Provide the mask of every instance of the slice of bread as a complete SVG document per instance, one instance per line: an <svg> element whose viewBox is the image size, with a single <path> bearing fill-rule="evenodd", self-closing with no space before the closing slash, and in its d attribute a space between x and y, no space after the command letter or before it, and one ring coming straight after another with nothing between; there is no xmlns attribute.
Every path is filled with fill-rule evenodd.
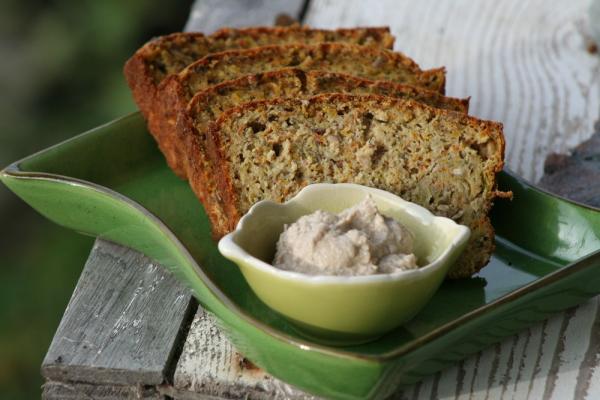
<svg viewBox="0 0 600 400"><path fill-rule="evenodd" d="M148 117L149 127L159 144L168 161L176 158L175 150L172 139L176 133L175 126L179 113L183 112L187 104L195 94L213 85L245 75L289 67L293 67L305 70L327 70L332 72L345 73L364 78L383 80L412 85L443 92L445 79L445 73L443 68L423 72L414 61L400 53L363 46L335 43L324 43L315 45L306 45L296 44L277 46L268 46L246 50L241 50L212 54L191 64L178 74L169 76L160 85L160 95ZM184 173L177 164L169 164L180 176Z"/></svg>
<svg viewBox="0 0 600 400"><path fill-rule="evenodd" d="M206 155L206 135L210 123L218 118L224 111L249 101L282 97L306 97L322 93L335 93L376 94L417 100L435 107L466 113L468 109L468 100L445 97L437 92L386 81L373 81L345 74L322 71L305 71L293 68L246 76L214 86L195 95L188 104L184 113L180 114L177 123L176 136L164 138L175 142L167 147L175 149L171 155L177 158L169 160L169 164L185 172L192 188L207 210L212 213L211 220L225 218L214 179L215 172Z"/></svg>
<svg viewBox="0 0 600 400"><path fill-rule="evenodd" d="M209 129L208 153L214 166L220 169L215 175L226 214L225 218L211 221L217 233L223 234L233 229L242 215L257 201L264 199L285 201L311 182L352 182L386 190L425 207L437 215L447 216L471 228L472 234L467 249L448 277L454 278L472 276L488 262L493 250L493 231L488 215L493 199L500 194L496 186L496 175L503 167L504 138L501 124L472 118L464 114L430 107L418 102L375 95L324 94L305 99L279 99L251 102L225 112Z"/></svg>
<svg viewBox="0 0 600 400"><path fill-rule="evenodd" d="M147 118L157 94L158 84L169 75L178 73L191 63L209 54L234 49L244 49L274 44L297 43L345 42L389 49L393 47L394 39L387 27L375 27L329 30L295 26L288 27L257 27L234 29L226 28L207 36L201 33L175 33L153 39L140 48L125 64L124 72L135 101L143 114Z"/></svg>

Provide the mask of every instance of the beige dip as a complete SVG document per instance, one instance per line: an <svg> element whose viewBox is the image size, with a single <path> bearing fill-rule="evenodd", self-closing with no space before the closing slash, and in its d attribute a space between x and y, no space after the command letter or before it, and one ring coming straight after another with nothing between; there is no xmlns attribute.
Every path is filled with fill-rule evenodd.
<svg viewBox="0 0 600 400"><path fill-rule="evenodd" d="M285 270L300 272L311 275L344 275L348 276L392 273L398 271L418 268L417 261L413 251L413 237L408 229L393 219L380 214L373 199L369 196L360 203L336 215L320 210L300 218L294 223L286 226L278 241L274 263L275 267Z"/></svg>

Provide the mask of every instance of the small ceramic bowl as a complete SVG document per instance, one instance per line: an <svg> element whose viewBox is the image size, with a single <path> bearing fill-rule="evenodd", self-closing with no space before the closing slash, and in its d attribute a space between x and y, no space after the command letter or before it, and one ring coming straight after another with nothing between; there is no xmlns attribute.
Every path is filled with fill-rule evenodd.
<svg viewBox="0 0 600 400"><path fill-rule="evenodd" d="M306 187L284 204L267 201L257 202L239 222L236 229L221 239L218 248L223 255L237 264L251 288L262 301L292 322L302 334L324 343L344 345L372 340L408 321L421 310L434 294L459 255L464 249L470 234L469 229L447 218L437 217L424 208L385 191L354 184L313 184ZM276 249L276 243L286 224L292 223L302 216L320 209L337 213L362 201L367 194L371 195L381 213L404 224L414 235L415 251L420 269L367 276L314 276L278 269L271 265Z"/></svg>

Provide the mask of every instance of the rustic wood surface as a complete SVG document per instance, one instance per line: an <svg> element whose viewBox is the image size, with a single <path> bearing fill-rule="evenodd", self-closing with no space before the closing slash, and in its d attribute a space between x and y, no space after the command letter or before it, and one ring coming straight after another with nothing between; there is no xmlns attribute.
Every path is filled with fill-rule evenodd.
<svg viewBox="0 0 600 400"><path fill-rule="evenodd" d="M103 241L97 241L88 260L42 365L42 375L49 380L124 385L154 385L163 383L169 373L170 360L185 337L180 336L180 327L193 316L196 302L192 298L189 290L173 278L161 267L144 256L127 248Z"/></svg>
<svg viewBox="0 0 600 400"><path fill-rule="evenodd" d="M359 25L389 25L397 38L396 49L405 52L425 68L445 65L448 70L447 94L454 96L471 96L471 115L503 121L505 127L508 167L530 180L537 181L544 173L544 161L548 153L565 153L594 133L593 125L600 113L600 63L588 36L587 1L510 0L479 2L463 0L450 2L385 0L365 2L360 0L342 1L324 0L275 2L234 0L227 2L197 1L186 29L210 32L222 26L239 26L271 23L275 15L284 13L317 27L347 27ZM66 322L76 306L91 318L89 299L99 299L82 293L113 289L112 296L118 296L110 307L124 309L135 292L136 286L119 283L125 278L94 278L106 287L102 289L85 284L84 274L122 259L139 277L150 263L134 252L98 241L55 338L58 344L63 336L79 331L77 345L66 347L68 366L59 366L56 361L63 352L56 352L54 341L44 363L44 375L52 379L45 386L44 396L48 398L77 398L86 397L115 398L164 396L182 399L219 398L307 398L306 394L272 378L245 361L215 327L210 316L199 309L191 326L180 357L168 362L177 346L169 340L163 349L156 345L154 356L162 359L149 374L135 369L137 357L120 357L126 380L100 369L86 369L89 364L79 365L78 360L91 360L92 352L85 348L83 339L94 336L109 337L115 322L88 324L85 319ZM571 309L502 342L397 394L397 399L600 399L600 301L596 298L577 308ZM556 173L563 167L585 162L589 167L589 154L578 159L555 156L546 165L548 175L543 181L547 188L558 190ZM189 325L186 315L193 306L189 303L169 320L173 330L186 330ZM135 329L123 329L117 336L118 340L135 348ZM138 313L164 311L164 307L150 301ZM266 5L273 7L269 12L255 8ZM159 285L155 291L175 290ZM129 312L131 325L138 317ZM113 368L120 363L104 360ZM94 255L99 252L106 254L103 259Z"/></svg>
<svg viewBox="0 0 600 400"><path fill-rule="evenodd" d="M199 308L192 324L176 369L173 384L175 390L172 394L176 397L198 398L198 394L229 398L276 399L292 398L305 400L314 398L274 378L255 366L236 351L234 347L216 327L213 316Z"/></svg>
<svg viewBox="0 0 600 400"><path fill-rule="evenodd" d="M185 28L186 31L200 31L206 33L211 33L220 28L225 27L242 27L260 25L271 25L280 16L284 14L296 20L300 20L304 11L305 0L228 0L224 1L220 0L203 0L195 2L188 21Z"/></svg>
<svg viewBox="0 0 600 400"><path fill-rule="evenodd" d="M42 398L49 400L76 400L83 399L106 400L126 399L147 400L160 400L164 399L164 395L156 386L144 386L140 385L134 386L129 385L125 386L88 384L84 383L78 383L54 381L50 381L44 384Z"/></svg>

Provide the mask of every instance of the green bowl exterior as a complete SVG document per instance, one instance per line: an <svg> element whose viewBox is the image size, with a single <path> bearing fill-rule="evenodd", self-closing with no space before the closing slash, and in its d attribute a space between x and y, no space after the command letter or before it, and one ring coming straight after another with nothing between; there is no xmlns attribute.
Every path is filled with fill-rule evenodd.
<svg viewBox="0 0 600 400"><path fill-rule="evenodd" d="M560 310L573 306L600 292L600 214L597 210L575 204L540 191L507 173L500 174L500 189L514 191L514 201L499 201L491 214L498 237L498 249L491 263L478 278L453 282L444 282L434 298L406 328L395 331L368 345L345 348L333 348L306 341L281 328L274 316L262 320L252 316L253 309L243 308L245 297L233 298L240 291L246 296L249 289L240 284L226 294L223 290L232 277L234 267L217 257L206 225L197 233L188 233L186 221L194 220L194 199L187 186L168 171L161 160L159 169L141 170L141 164L159 162L160 156L146 132L142 118L136 114L94 130L15 164L2 172L0 178L9 188L34 208L54 222L83 233L102 237L141 251L158 261L189 286L202 305L217 316L219 323L240 352L278 378L319 396L344 399L385 398L400 386L413 383ZM168 195L174 191L181 195L177 207L164 207L174 202ZM206 265L213 261L221 266L207 275ZM196 261L205 249L213 249L199 265ZM122 177L124 170L138 166L134 175ZM121 183L129 179L136 181L125 190ZM166 194L158 194L157 182L161 183Z"/></svg>
<svg viewBox="0 0 600 400"><path fill-rule="evenodd" d="M284 316L301 325L305 329L310 326L314 338L324 336L328 343L335 343L336 339L345 344L349 338L360 338L377 337L409 320L423 308L438 288L446 274L466 245L468 231L449 220L435 217L419 207L411 213L413 206L380 191L354 185L315 185L306 189L290 201L282 205L270 201L258 203L242 220L235 231L222 240L219 245L235 249L231 253L221 250L225 256L238 264L249 285L263 302ZM276 241L284 226L307 214L319 209L336 213L363 200L368 191L383 213L409 224L416 237L414 242L429 241L429 245L421 246L420 257L424 264L434 261L419 270L393 276L381 276L366 280L361 277L344 278L328 277L323 279L277 270L267 263L272 260Z"/></svg>
<svg viewBox="0 0 600 400"><path fill-rule="evenodd" d="M430 274L420 276L412 280L385 281L351 287L344 284L329 284L325 287L294 279L286 279L253 267L250 263L238 259L238 264L250 286L261 300L269 306L285 316L313 327L336 332L343 338L344 334L371 336L378 336L394 328L411 319L426 303L432 296L444 278L447 268L437 269Z"/></svg>

